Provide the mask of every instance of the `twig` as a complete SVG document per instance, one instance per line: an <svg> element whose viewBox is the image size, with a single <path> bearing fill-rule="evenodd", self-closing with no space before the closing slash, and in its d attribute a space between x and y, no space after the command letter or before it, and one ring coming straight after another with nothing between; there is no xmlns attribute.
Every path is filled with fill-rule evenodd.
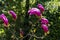
<svg viewBox="0 0 60 40"><path fill-rule="evenodd" d="M29 40L32 38L30 37L34 37L38 39L43 39L45 36L40 37L42 36L39 37L34 34L27 34L27 35L22 38L23 39L27 37L29 35L30 35L30 36Z"/></svg>
<svg viewBox="0 0 60 40"><path fill-rule="evenodd" d="M31 40L32 36L30 36L29 40Z"/></svg>

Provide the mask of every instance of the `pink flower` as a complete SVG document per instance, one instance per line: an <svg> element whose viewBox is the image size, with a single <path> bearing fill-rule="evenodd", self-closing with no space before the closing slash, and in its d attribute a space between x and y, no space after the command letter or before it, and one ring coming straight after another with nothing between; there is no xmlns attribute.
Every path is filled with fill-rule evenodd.
<svg viewBox="0 0 60 40"><path fill-rule="evenodd" d="M48 26L47 26L44 24L41 25L41 26L44 32L47 33L48 31Z"/></svg>
<svg viewBox="0 0 60 40"><path fill-rule="evenodd" d="M40 16L41 14L40 10L37 8L30 8L32 9L28 10L29 15L35 15Z"/></svg>
<svg viewBox="0 0 60 40"><path fill-rule="evenodd" d="M42 13L43 13L45 9L44 8L41 4L38 4L37 6L40 10Z"/></svg>
<svg viewBox="0 0 60 40"><path fill-rule="evenodd" d="M41 20L41 24L48 24L49 23L48 20L49 19L43 18Z"/></svg>
<svg viewBox="0 0 60 40"><path fill-rule="evenodd" d="M8 21L7 17L3 14L1 14L0 17L0 19L4 22L5 26L8 26Z"/></svg>
<svg viewBox="0 0 60 40"><path fill-rule="evenodd" d="M10 9L9 14L11 14L14 20L18 19L17 18L17 16L15 12L11 10Z"/></svg>

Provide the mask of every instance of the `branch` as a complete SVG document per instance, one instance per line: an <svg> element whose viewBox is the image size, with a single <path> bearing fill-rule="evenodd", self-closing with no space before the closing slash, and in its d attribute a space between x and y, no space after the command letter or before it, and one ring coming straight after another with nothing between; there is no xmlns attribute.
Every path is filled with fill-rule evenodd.
<svg viewBox="0 0 60 40"><path fill-rule="evenodd" d="M43 36L39 36L39 37L34 34L32 34L28 33L27 35L22 38L22 40L28 36L30 36L29 40L33 37L38 38L36 39L41 39L45 38L44 34Z"/></svg>

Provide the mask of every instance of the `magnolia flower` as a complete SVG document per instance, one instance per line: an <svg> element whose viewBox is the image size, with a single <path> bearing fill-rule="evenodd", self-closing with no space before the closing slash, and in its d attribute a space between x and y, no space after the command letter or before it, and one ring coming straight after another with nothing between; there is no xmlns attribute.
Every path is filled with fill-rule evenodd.
<svg viewBox="0 0 60 40"><path fill-rule="evenodd" d="M14 20L18 19L17 18L17 16L15 12L11 10L10 9L9 14L11 14Z"/></svg>
<svg viewBox="0 0 60 40"><path fill-rule="evenodd" d="M43 13L45 9L44 8L41 4L38 4L37 6L40 10L42 13Z"/></svg>
<svg viewBox="0 0 60 40"><path fill-rule="evenodd" d="M0 18L4 23L4 26L8 26L8 21L7 17L3 14L2 15L1 13Z"/></svg>
<svg viewBox="0 0 60 40"><path fill-rule="evenodd" d="M41 24L48 24L49 23L48 20L49 19L43 18L41 20Z"/></svg>
<svg viewBox="0 0 60 40"><path fill-rule="evenodd" d="M40 16L41 14L40 10L37 8L30 8L32 9L28 10L29 15L35 15Z"/></svg>
<svg viewBox="0 0 60 40"><path fill-rule="evenodd" d="M48 26L47 26L44 24L41 25L41 26L45 33L49 32L48 31Z"/></svg>

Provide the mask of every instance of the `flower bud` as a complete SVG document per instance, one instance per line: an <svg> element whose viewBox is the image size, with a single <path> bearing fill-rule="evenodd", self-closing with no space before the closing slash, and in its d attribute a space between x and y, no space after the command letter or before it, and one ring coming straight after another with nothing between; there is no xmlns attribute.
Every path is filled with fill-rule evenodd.
<svg viewBox="0 0 60 40"><path fill-rule="evenodd" d="M41 24L48 24L49 23L48 20L49 19L43 18L41 20Z"/></svg>
<svg viewBox="0 0 60 40"><path fill-rule="evenodd" d="M23 38L24 34L24 32L21 28L20 30L20 38Z"/></svg>
<svg viewBox="0 0 60 40"><path fill-rule="evenodd" d="M7 27L9 23L8 24L8 19L7 18L3 13L2 15L1 13L0 18L4 23L4 27L5 25Z"/></svg>
<svg viewBox="0 0 60 40"><path fill-rule="evenodd" d="M48 26L47 26L44 24L41 25L41 26L44 32L47 33L48 31Z"/></svg>
<svg viewBox="0 0 60 40"><path fill-rule="evenodd" d="M10 9L9 14L11 14L14 20L18 19L17 18L17 16L15 12L11 10Z"/></svg>
<svg viewBox="0 0 60 40"><path fill-rule="evenodd" d="M40 10L42 13L43 13L45 9L44 8L41 4L38 4L37 6Z"/></svg>
<svg viewBox="0 0 60 40"><path fill-rule="evenodd" d="M29 15L35 15L40 16L41 14L40 10L37 8L30 8L32 9L28 10Z"/></svg>

